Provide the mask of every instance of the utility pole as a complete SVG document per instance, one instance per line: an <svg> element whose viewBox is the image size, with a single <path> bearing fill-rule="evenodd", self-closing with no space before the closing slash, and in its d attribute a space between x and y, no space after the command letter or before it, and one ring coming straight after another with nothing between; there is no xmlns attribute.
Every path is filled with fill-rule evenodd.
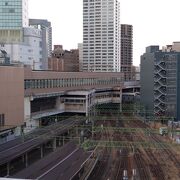
<svg viewBox="0 0 180 180"><path fill-rule="evenodd" d="M171 127L172 135L172 140L174 137L174 118L172 118L173 122L172 120L172 129Z"/></svg>
<svg viewBox="0 0 180 180"><path fill-rule="evenodd" d="M24 142L24 125L21 125L21 134L22 142Z"/></svg>
<svg viewBox="0 0 180 180"><path fill-rule="evenodd" d="M122 112L122 91L121 87L119 91L120 95L119 93L120 97L120 104L119 102L120 106L119 108L121 108L119 110L121 114Z"/></svg>
<svg viewBox="0 0 180 180"><path fill-rule="evenodd" d="M94 125L95 111L95 105L93 105L92 111L92 115L91 113L92 117L91 119L92 125L92 139L94 139Z"/></svg>

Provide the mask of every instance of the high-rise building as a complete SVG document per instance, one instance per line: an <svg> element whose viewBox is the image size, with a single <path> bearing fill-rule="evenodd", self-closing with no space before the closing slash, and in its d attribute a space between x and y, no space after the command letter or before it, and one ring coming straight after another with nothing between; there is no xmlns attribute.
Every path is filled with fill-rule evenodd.
<svg viewBox="0 0 180 180"><path fill-rule="evenodd" d="M47 70L48 68L48 57L52 56L51 55L52 49L52 31L51 22L48 21L43 19L29 19L29 25L34 28L42 30L41 31L42 37L42 41L40 45L42 48L42 69Z"/></svg>
<svg viewBox="0 0 180 180"><path fill-rule="evenodd" d="M166 116L180 120L180 110L179 112L180 106L180 42L176 42L172 44L174 45L169 45L160 50L158 46L151 46L146 48L146 52L141 57L141 71L140 75L141 89L141 104L145 107L146 115L150 116L154 115L159 116Z"/></svg>
<svg viewBox="0 0 180 180"><path fill-rule="evenodd" d="M1 8L0 15L1 19L0 24L0 28L3 29L20 29L23 27L27 27L28 25L28 0L1 0L0 3L0 10Z"/></svg>
<svg viewBox="0 0 180 180"><path fill-rule="evenodd" d="M28 0L1 0L0 3L0 43L17 42L18 42L22 41L23 37L23 32L22 27L27 27L28 25Z"/></svg>
<svg viewBox="0 0 180 180"><path fill-rule="evenodd" d="M29 26L28 9L28 0L1 0L0 3L0 49L7 52L7 56L11 57L10 58L10 62L13 63L21 63L31 65L33 69L42 69L42 45L41 47L42 41L42 33L41 29L30 28Z"/></svg>
<svg viewBox="0 0 180 180"><path fill-rule="evenodd" d="M121 37L120 28L120 3L116 0L83 0L83 71L107 72L120 72L121 68L120 58L120 35Z"/></svg>
<svg viewBox="0 0 180 180"><path fill-rule="evenodd" d="M125 73L124 74L125 81L132 80L132 67L133 51L133 27L132 25L122 24L121 25L121 72Z"/></svg>

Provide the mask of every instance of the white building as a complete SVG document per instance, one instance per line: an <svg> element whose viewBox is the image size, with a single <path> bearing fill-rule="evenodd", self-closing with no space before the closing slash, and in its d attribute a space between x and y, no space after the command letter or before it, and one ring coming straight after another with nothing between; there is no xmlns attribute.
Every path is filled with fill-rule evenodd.
<svg viewBox="0 0 180 180"><path fill-rule="evenodd" d="M29 19L29 25L34 28L39 29L41 30L42 34L42 41L41 45L42 49L42 69L47 70L48 68L48 57L51 57L52 49L52 31L51 22L47 21L49 20L41 19Z"/></svg>
<svg viewBox="0 0 180 180"><path fill-rule="evenodd" d="M41 37L41 30L36 29L32 28L23 28L24 40L23 42L7 43L6 43L0 46L1 50L5 50L9 56L10 58L11 63L21 63L29 65L33 66L32 67L32 69L34 69L38 70L42 68L42 49L40 46L42 38Z"/></svg>
<svg viewBox="0 0 180 180"><path fill-rule="evenodd" d="M120 58L120 39L121 35L120 28L120 3L116 0L83 0L83 71L109 72L120 72L121 67Z"/></svg>
<svg viewBox="0 0 180 180"><path fill-rule="evenodd" d="M83 70L83 43L78 43L79 57L79 71L82 72Z"/></svg>
<svg viewBox="0 0 180 180"><path fill-rule="evenodd" d="M28 7L28 0L1 0L0 3L0 48L1 50L5 50L10 58L11 63L13 63L22 62L20 63L31 65L33 69L42 69L42 48L41 44L42 38L42 34L41 30L37 29L29 28Z"/></svg>

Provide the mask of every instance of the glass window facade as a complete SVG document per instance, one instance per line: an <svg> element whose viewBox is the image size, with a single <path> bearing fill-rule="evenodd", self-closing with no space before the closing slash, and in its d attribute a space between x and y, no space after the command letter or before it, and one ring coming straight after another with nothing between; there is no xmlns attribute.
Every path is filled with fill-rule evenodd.
<svg viewBox="0 0 180 180"><path fill-rule="evenodd" d="M22 13L23 15L22 8L22 0L0 0L0 29L18 29L22 27L23 20Z"/></svg>
<svg viewBox="0 0 180 180"><path fill-rule="evenodd" d="M25 83L24 85L25 89L36 89L53 88L71 87L93 86L98 85L119 85L122 81L122 79L117 77L111 77L109 78L73 78L65 79L67 78L61 79L34 79L28 80L28 79L23 82Z"/></svg>

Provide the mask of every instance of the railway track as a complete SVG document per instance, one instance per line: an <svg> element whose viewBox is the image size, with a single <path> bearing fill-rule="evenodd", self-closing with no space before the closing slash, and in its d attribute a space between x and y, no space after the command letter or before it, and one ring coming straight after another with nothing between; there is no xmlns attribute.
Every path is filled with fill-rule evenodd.
<svg viewBox="0 0 180 180"><path fill-rule="evenodd" d="M115 148L112 145L108 152L109 156L106 155L105 159L99 166L99 172L97 169L97 175L95 179L103 179L101 180L107 179L112 180L131 179L133 178L143 180L150 180L154 179L159 180L165 180L170 177L180 177L180 166L180 162L174 151L170 147L166 147L166 143L162 143L164 139L159 137L155 134L147 134L147 137L142 130L134 132L115 131L113 132L111 127L137 128L141 128L143 129L147 128L151 128L146 124L141 121L135 119L131 121L123 121L113 120L112 125L110 120L103 121L97 122L98 125L102 125L107 128L99 134L97 131L97 136L100 136L95 140L101 140L105 139L106 141L110 143L114 141L125 141L129 142L140 141L149 141L153 143L158 143L161 147L161 153L159 153L157 157L158 150L154 155L154 149L144 149L140 146L134 148L130 143L128 147ZM169 161L166 162L165 156L167 156L175 166L177 170L175 176L171 176L171 174L165 170L171 165L168 165ZM114 152L116 152L116 160L112 157ZM177 171L179 171L179 175L178 176ZM162 161L165 160L165 162ZM104 173L101 172L104 171Z"/></svg>
<svg viewBox="0 0 180 180"><path fill-rule="evenodd" d="M106 167L109 157L109 155L107 153L107 149L103 149L102 153L96 166L96 168L92 171L91 176L87 179L90 180L96 179L100 180L102 177L105 171Z"/></svg>
<svg viewBox="0 0 180 180"><path fill-rule="evenodd" d="M88 180L98 179L98 180L102 179L103 180L103 177L106 176L107 176L107 168L110 157L109 149L105 147L105 149L104 147L100 153L100 158L98 163L96 167L92 173ZM101 134L101 136L97 135L96 137L97 139L97 136L99 136L100 139L105 139L110 140L110 136L111 136L107 130ZM110 123L108 121L104 121L103 124L103 126L108 126L106 125ZM102 125L102 120L101 123Z"/></svg>
<svg viewBox="0 0 180 180"><path fill-rule="evenodd" d="M139 178L142 180L151 180L149 171L147 167L147 163L146 165L144 158L143 160L142 154L140 150L139 149L137 154L136 152L134 155L135 162L138 170Z"/></svg>
<svg viewBox="0 0 180 180"><path fill-rule="evenodd" d="M121 179L127 179L132 178L133 165L132 164L133 156L129 154L131 153L133 148L131 146L128 148L124 148L118 151L119 156L119 160L117 161L117 165L116 170L117 168L116 174L114 179L118 180ZM127 132L122 132L124 133L117 133L117 134L114 138L115 141L120 140L134 141L133 140L133 135ZM125 127L123 121L119 121L122 123L119 123L120 127Z"/></svg>
<svg viewBox="0 0 180 180"><path fill-rule="evenodd" d="M127 148L125 148L121 150L119 163L117 169L116 177L115 178L116 180L126 178L128 178L128 168L129 170L128 163L128 156L129 152Z"/></svg>
<svg viewBox="0 0 180 180"><path fill-rule="evenodd" d="M173 150L165 147L164 149L162 146L162 149L164 153L162 153L164 157L165 156L168 157L174 164L179 170L179 176L180 174L180 157L178 160L177 155L174 151L173 153ZM151 136L154 142L155 141L157 143L158 143L162 142L159 137L155 136L157 135L153 135Z"/></svg>
<svg viewBox="0 0 180 180"><path fill-rule="evenodd" d="M165 178L163 170L161 167L161 165L158 161L157 158L156 158L151 150L147 150L145 151L148 156L150 160L149 164L149 168L153 176L154 177L158 179L159 180L165 180Z"/></svg>

